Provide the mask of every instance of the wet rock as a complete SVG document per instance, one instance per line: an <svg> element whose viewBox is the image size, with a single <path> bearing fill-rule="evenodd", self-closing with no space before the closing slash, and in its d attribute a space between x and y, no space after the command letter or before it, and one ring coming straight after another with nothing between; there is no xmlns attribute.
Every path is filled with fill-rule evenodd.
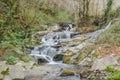
<svg viewBox="0 0 120 80"><path fill-rule="evenodd" d="M60 29L57 30L59 31L69 31L75 27L75 25L71 23L65 23L61 22L63 23L59 23Z"/></svg>
<svg viewBox="0 0 120 80"><path fill-rule="evenodd" d="M91 58L87 57L79 63L79 65L88 66L92 66L92 62L93 62Z"/></svg>
<svg viewBox="0 0 120 80"><path fill-rule="evenodd" d="M43 58L44 59L41 58L39 59L38 60L38 64L44 63L48 63L50 61L47 61L47 60Z"/></svg>
<svg viewBox="0 0 120 80"><path fill-rule="evenodd" d="M81 80L79 76L67 76L63 77L58 77L52 80ZM85 78L84 80L86 80ZM82 78L82 80L83 80L83 79Z"/></svg>
<svg viewBox="0 0 120 80"><path fill-rule="evenodd" d="M74 70L68 69L69 70L64 70L62 71L60 76L74 76L75 74Z"/></svg>
<svg viewBox="0 0 120 80"><path fill-rule="evenodd" d="M32 54L30 55L34 58L35 62L39 63L37 64L48 63L49 61L46 56L41 56L36 54ZM49 58L49 57L48 56L48 58Z"/></svg>
<svg viewBox="0 0 120 80"><path fill-rule="evenodd" d="M51 72L56 72L60 71L60 68L59 68L52 66L48 66L47 65L45 66L46 65L42 66L38 65L40 66L34 64L36 63L32 61L30 61L26 63L22 61L19 62L14 65L9 65L2 61L3 62L0 62L0 79L3 80L23 80L25 76L25 80L27 76L33 74L36 76L32 76L34 77L30 79L30 80L34 78L37 78L34 80L38 80L37 79L38 78L40 77L35 75L40 75L41 78L41 75L46 75L47 73L49 77L49 73L52 74L54 74ZM4 78L2 73L1 75L2 70L3 71L6 71L7 68L9 68L9 73L7 76L6 74ZM38 79L39 80L42 80L40 79L42 78ZM27 79L29 80L28 77Z"/></svg>
<svg viewBox="0 0 120 80"><path fill-rule="evenodd" d="M65 55L62 54L58 54L54 56L53 60L56 61L62 61L63 60L63 56Z"/></svg>
<svg viewBox="0 0 120 80"><path fill-rule="evenodd" d="M92 72L93 71L86 71L88 70L81 72L80 75L81 78L88 78L89 76Z"/></svg>
<svg viewBox="0 0 120 80"><path fill-rule="evenodd" d="M66 54L63 59L63 63L69 64L70 62L70 56L66 56Z"/></svg>
<svg viewBox="0 0 120 80"><path fill-rule="evenodd" d="M11 80L23 80L25 79L15 78L13 79Z"/></svg>
<svg viewBox="0 0 120 80"><path fill-rule="evenodd" d="M96 59L93 64L92 67L93 70L97 70L97 69L101 70L105 69L106 66L110 66L117 65L118 64L117 59L117 58L113 56L108 55L106 56L105 57Z"/></svg>
<svg viewBox="0 0 120 80"><path fill-rule="evenodd" d="M92 72L88 78L90 79L88 80L107 80L106 77L109 73L103 71L97 70L96 70Z"/></svg>
<svg viewBox="0 0 120 80"><path fill-rule="evenodd" d="M63 62L68 64L71 63L71 57L75 54L70 50L68 49L65 53L64 57L63 58Z"/></svg>
<svg viewBox="0 0 120 80"><path fill-rule="evenodd" d="M44 76L32 74L30 75L25 76L24 80L44 80L42 79L43 77Z"/></svg>

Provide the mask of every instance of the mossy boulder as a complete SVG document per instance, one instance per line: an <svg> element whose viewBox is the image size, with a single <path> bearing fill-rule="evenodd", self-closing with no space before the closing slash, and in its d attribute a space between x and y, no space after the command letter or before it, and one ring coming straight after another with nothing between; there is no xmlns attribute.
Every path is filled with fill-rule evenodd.
<svg viewBox="0 0 120 80"><path fill-rule="evenodd" d="M62 61L64 56L63 54L58 54L54 56L53 59L55 61Z"/></svg>
<svg viewBox="0 0 120 80"><path fill-rule="evenodd" d="M66 70L64 70L62 71L60 76L74 76L75 74L74 70L68 69Z"/></svg>
<svg viewBox="0 0 120 80"><path fill-rule="evenodd" d="M68 56L64 56L63 61L63 63L69 64L70 62L70 57Z"/></svg>
<svg viewBox="0 0 120 80"><path fill-rule="evenodd" d="M72 51L68 49L65 53L65 54L63 58L63 62L67 64L71 63L71 58L74 54L75 55Z"/></svg>
<svg viewBox="0 0 120 80"><path fill-rule="evenodd" d="M90 45L83 48L78 54L79 54L74 60L75 63L80 64L82 62L84 62L82 61L86 58L91 58L91 60L93 60L97 58L98 56L97 52L96 54L94 50L95 49L95 45L94 44L90 44Z"/></svg>

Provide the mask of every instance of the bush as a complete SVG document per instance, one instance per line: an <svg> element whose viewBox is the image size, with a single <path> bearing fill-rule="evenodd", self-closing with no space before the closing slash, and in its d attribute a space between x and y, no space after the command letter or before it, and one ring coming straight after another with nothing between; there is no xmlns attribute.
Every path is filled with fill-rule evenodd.
<svg viewBox="0 0 120 80"><path fill-rule="evenodd" d="M112 74L107 76L107 78L106 76L107 80L120 80L120 72L116 72Z"/></svg>
<svg viewBox="0 0 120 80"><path fill-rule="evenodd" d="M104 69L104 71L111 72L116 72L117 71L114 67L108 66Z"/></svg>
<svg viewBox="0 0 120 80"><path fill-rule="evenodd" d="M16 62L16 58L12 56L8 56L10 57L6 57L5 59L8 64L15 64Z"/></svg>

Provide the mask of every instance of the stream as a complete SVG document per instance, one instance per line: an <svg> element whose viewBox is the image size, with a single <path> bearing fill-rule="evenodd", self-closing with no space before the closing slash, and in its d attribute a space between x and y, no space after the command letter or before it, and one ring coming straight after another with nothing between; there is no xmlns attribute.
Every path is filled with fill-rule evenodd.
<svg viewBox="0 0 120 80"><path fill-rule="evenodd" d="M74 68L79 67L81 66L69 64L65 64L63 61L63 58L65 54L62 54L68 49L72 46L77 46L75 47L79 46L80 48L78 49L82 49L87 46L88 46L89 43L93 43L96 42L97 39L99 35L105 31L111 26L112 22L112 21L119 20L117 19L113 19L115 20L110 21L104 28L97 30L96 31L84 34L80 34L79 32L72 32L69 30L73 28L72 24L69 24L71 25L65 27L63 30L56 32L52 32L45 35L41 38L40 43L42 43L41 45L37 46L36 45L32 51L31 51L30 55L34 57L37 63L41 64L42 63L44 64L42 65L56 66L62 69L70 68ZM57 44L64 42L71 41L75 38L78 37L82 37L80 36L85 36L86 38L85 40L81 42L81 44L75 45L69 44L64 46L60 46ZM89 80L87 79L82 79L76 74L77 75L70 77L72 76L60 78L60 80ZM50 75L46 77L52 78L52 76L58 76L59 74L57 73L55 74L48 74ZM72 59L76 58L79 54L77 52L75 55L70 58ZM44 80L49 80L48 78Z"/></svg>
<svg viewBox="0 0 120 80"><path fill-rule="evenodd" d="M45 62L49 64L63 63L62 62L62 57L61 60L53 61L56 59L54 59L56 55L63 53L68 49L70 49L68 48L72 46L68 45L64 46L59 46L56 44L60 44L58 43L69 41L75 38L75 37L79 37L84 35L86 38L87 39L80 44L82 49L83 47L87 46L88 43L94 43L97 39L98 36L103 32L109 28L112 22L113 21L110 21L107 26L103 29L98 30L90 33L85 34L81 34L78 32L71 32L69 30L73 28L72 27L72 26L67 26L66 26L65 30L64 30L60 32L52 32L45 35L44 35L40 41L42 44L43 45L35 46L34 48L31 52L30 55L36 58L37 58L37 62L39 63L41 62ZM68 30L69 27L71 28ZM76 54L75 56L77 56Z"/></svg>

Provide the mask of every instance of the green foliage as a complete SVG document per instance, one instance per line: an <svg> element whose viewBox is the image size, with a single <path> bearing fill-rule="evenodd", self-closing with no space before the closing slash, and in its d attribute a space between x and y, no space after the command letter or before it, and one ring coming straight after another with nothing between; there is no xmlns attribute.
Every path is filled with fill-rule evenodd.
<svg viewBox="0 0 120 80"><path fill-rule="evenodd" d="M120 28L119 24L120 26L120 21L115 22L112 26L111 24L111 26L107 31L103 33L99 36L97 44L98 43L102 43L102 44L106 43L115 45L120 46L120 34L119 36L120 32Z"/></svg>
<svg viewBox="0 0 120 80"><path fill-rule="evenodd" d="M23 53L22 50L26 45L31 45L33 44L30 39L32 34L35 32L35 28L36 26L40 26L40 29L42 29L41 25L45 25L49 23L52 24L60 22L71 22L70 15L65 11L54 7L50 7L46 1L42 0L7 0L5 0L0 1L0 46L5 47L7 49L5 55L6 53L6 61L11 64L15 63L16 61L16 59L14 57L20 58L22 60L26 62L29 60L25 57L21 57L23 58L18 57L21 55L19 54ZM19 49L15 49L16 46ZM17 18L15 17L16 15L17 17ZM9 56L11 57L8 57Z"/></svg>
<svg viewBox="0 0 120 80"><path fill-rule="evenodd" d="M44 13L44 9L43 11L39 11L37 15L38 18L36 19L36 23L40 24L41 26L41 24L44 25L49 24L47 23L55 24L53 23L66 22L71 22L70 15L65 11L63 11L59 9L51 9L52 11L52 13L49 13L49 14L45 12Z"/></svg>
<svg viewBox="0 0 120 80"><path fill-rule="evenodd" d="M7 63L10 64L15 64L16 62L16 58L12 56L9 56L5 58Z"/></svg>
<svg viewBox="0 0 120 80"><path fill-rule="evenodd" d="M104 71L111 72L116 72L117 71L114 67L110 66L107 66L104 70Z"/></svg>
<svg viewBox="0 0 120 80"><path fill-rule="evenodd" d="M55 9L55 20L57 20L57 24L59 22L71 22L70 15L68 12L59 10L60 9Z"/></svg>
<svg viewBox="0 0 120 80"><path fill-rule="evenodd" d="M119 80L120 78L120 72L116 72L112 74L107 76L106 79L109 80Z"/></svg>
<svg viewBox="0 0 120 80"><path fill-rule="evenodd" d="M107 7L104 12L104 16L103 16L105 21L107 21L108 16L112 6L113 0L107 0Z"/></svg>

